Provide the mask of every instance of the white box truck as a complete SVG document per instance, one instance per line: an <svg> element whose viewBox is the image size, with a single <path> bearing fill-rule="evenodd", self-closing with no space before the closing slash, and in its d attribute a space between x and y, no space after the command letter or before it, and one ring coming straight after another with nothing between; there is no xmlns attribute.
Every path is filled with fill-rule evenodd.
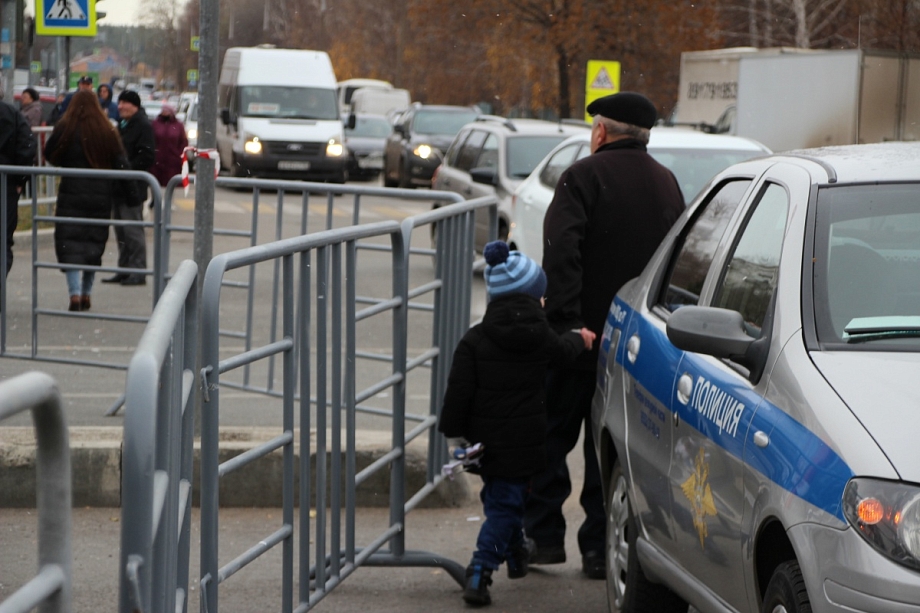
<svg viewBox="0 0 920 613"><path fill-rule="evenodd" d="M392 90L394 85L387 81L377 79L365 78L353 78L342 81L337 84L337 94L340 113L343 117L347 117L352 111L352 97L359 89Z"/></svg>
<svg viewBox="0 0 920 613"><path fill-rule="evenodd" d="M676 118L677 123L700 123L714 125L716 130L756 139L775 151L834 145L902 140L917 140L920 136L920 56L863 50L810 50L783 48L769 49L738 48L684 53L681 58L680 88Z"/></svg>
<svg viewBox="0 0 920 613"><path fill-rule="evenodd" d="M218 103L222 125L218 125L216 139L222 167L238 177L271 177L343 183L347 180L344 128L338 112L335 75L328 55L323 51L278 49L268 45L251 48L229 48L225 54L219 80Z"/></svg>
<svg viewBox="0 0 920 613"><path fill-rule="evenodd" d="M354 92L351 102L351 113L359 114L372 114L388 116L392 113L408 109L411 104L411 96L407 89L396 89L384 90L372 88L360 88Z"/></svg>

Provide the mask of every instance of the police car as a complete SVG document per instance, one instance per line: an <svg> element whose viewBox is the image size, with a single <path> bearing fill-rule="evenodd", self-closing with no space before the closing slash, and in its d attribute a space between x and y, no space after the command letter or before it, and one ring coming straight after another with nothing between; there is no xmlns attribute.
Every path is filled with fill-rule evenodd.
<svg viewBox="0 0 920 613"><path fill-rule="evenodd" d="M739 163L723 171L687 209L640 276L622 287L611 306L601 340L597 387L592 412L594 439L606 488L608 595L611 611L634 612L702 611L801 612L920 612L920 396L914 386L920 374L920 143L887 143L796 151Z"/></svg>

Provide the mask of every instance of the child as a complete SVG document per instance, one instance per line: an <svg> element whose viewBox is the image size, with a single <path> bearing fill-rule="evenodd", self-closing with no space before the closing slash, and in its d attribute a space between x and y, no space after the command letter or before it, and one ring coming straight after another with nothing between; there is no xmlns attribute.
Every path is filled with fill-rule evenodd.
<svg viewBox="0 0 920 613"><path fill-rule="evenodd" d="M461 437L472 443L483 443L484 451L477 471L483 480L481 497L485 517L471 562L467 569L463 599L471 605L488 605L491 601L488 586L492 583L491 574L507 561L509 579L521 578L527 574L529 552L525 544L523 529L524 506L530 476L545 468L546 456L545 445L547 422L545 405L544 382L548 365L559 360L571 360L594 342L594 333L585 328L558 336L550 329L542 308L542 299L546 286L546 276L538 264L520 252L510 250L505 242L495 241L485 245L484 254L487 264L484 275L487 287L488 303L483 320L466 333L455 350L438 428L449 438Z"/></svg>

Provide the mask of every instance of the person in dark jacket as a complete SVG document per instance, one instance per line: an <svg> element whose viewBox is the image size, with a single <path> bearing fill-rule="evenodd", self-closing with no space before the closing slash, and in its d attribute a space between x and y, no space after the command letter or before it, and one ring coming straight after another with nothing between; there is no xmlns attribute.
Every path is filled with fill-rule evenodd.
<svg viewBox="0 0 920 613"><path fill-rule="evenodd" d="M622 92L593 101L586 110L592 116L591 155L576 162L561 174L543 222L544 266L548 280L546 310L550 325L557 331L586 327L600 335L614 295L627 280L639 275L684 208L684 200L675 176L646 152L649 132L657 120L657 109L645 96L632 92ZM597 348L580 356L571 366L551 368L547 378L547 403L549 426L547 437L547 468L533 479L523 525L536 550L529 561L534 564L565 563L563 503L572 491L565 458L575 446L584 423L585 476L580 501L587 515L577 535L583 571L590 579L606 578L605 519L602 483L593 444L590 417L598 355Z"/></svg>
<svg viewBox="0 0 920 613"><path fill-rule="evenodd" d="M171 106L164 103L159 114L152 123L156 147L155 156L155 164L151 172L157 179L160 185L165 187L170 179L181 172L182 163L181 158L183 151L188 145L188 139L184 125L176 117L176 110Z"/></svg>
<svg viewBox="0 0 920 613"><path fill-rule="evenodd" d="M43 119L43 111L39 95L34 88L28 87L22 90L20 101L20 111L26 119L30 128L40 126Z"/></svg>
<svg viewBox="0 0 920 613"><path fill-rule="evenodd" d="M71 168L114 169L127 167L124 152L116 130L107 119L99 106L94 93L90 91L79 91L73 97L67 111L55 126L45 146L44 153L46 159L56 166ZM63 177L59 186L55 213L57 217L109 219L118 182L107 179ZM100 266L109 232L108 225L92 225L60 222L55 225L54 242L58 262L64 264ZM95 270L79 270L65 270L70 301L69 311L82 311L90 309Z"/></svg>
<svg viewBox="0 0 920 613"><path fill-rule="evenodd" d="M119 110L117 104L113 98L113 92L110 85L103 83L97 89L97 94L100 105L108 118L117 123L120 118Z"/></svg>
<svg viewBox="0 0 920 613"><path fill-rule="evenodd" d="M34 162L36 151L36 141L26 120L22 113L8 103L0 102L0 165L10 165L31 166ZM4 237L6 245L6 268L4 276L0 278L0 283L5 283L5 279L11 268L13 260L13 236L18 223L18 206L19 196L26 181L27 176L8 177L5 197L0 203L0 214L5 215L6 221L6 236Z"/></svg>
<svg viewBox="0 0 920 613"><path fill-rule="evenodd" d="M118 107L121 119L118 128L131 170L149 171L155 162L155 145L153 129L142 106L137 91L125 90L118 97ZM114 227L119 249L118 267L125 269L146 269L146 240L144 228L138 225ZM147 182L138 180L132 196L116 200L112 212L113 219L129 221L143 221L143 205L148 189ZM103 283L119 283L124 286L146 285L146 275L139 273L120 272L111 277L103 279Z"/></svg>
<svg viewBox="0 0 920 613"><path fill-rule="evenodd" d="M507 561L509 579L527 575L529 553L526 549L522 522L529 477L545 467L546 412L543 385L548 364L573 360L583 349L591 347L595 334L584 328L558 335L550 329L541 305L547 278L538 264L520 252L510 250L505 242L495 241L486 245L484 251L487 266L484 273L489 301L482 321L466 333L455 350L439 422L439 430L449 438L459 438L485 446L477 471L484 481L481 496L485 517L471 562L467 569L463 599L474 605L490 604L489 588L492 572Z"/></svg>

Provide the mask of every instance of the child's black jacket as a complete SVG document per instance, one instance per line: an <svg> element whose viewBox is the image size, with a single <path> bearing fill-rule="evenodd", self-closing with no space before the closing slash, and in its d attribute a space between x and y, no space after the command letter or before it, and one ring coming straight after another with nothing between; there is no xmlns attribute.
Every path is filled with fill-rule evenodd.
<svg viewBox="0 0 920 613"><path fill-rule="evenodd" d="M582 337L576 331L558 335L551 330L538 300L523 294L514 294L493 299L488 305L482 322L471 328L462 338L455 351L439 423L439 430L449 437L463 437L472 443L481 442L486 447L479 474L506 477L526 477L543 470L546 460L545 442L547 425L544 385L548 364L573 360L584 348Z"/></svg>

